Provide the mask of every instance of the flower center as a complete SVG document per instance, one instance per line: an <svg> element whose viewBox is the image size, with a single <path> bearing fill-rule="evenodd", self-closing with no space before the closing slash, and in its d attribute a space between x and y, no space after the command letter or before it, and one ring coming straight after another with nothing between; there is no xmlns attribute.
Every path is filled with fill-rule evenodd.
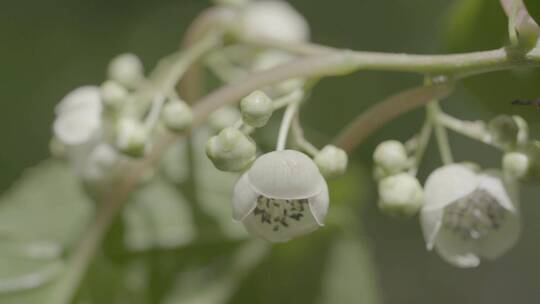
<svg viewBox="0 0 540 304"><path fill-rule="evenodd" d="M289 228L290 224L296 222L300 222L305 215L305 213L309 208L307 199L293 200L279 199L275 199L262 196L257 197L257 205L253 212L254 216L259 218L261 223L270 225L274 231L278 231L281 229Z"/></svg>
<svg viewBox="0 0 540 304"><path fill-rule="evenodd" d="M498 202L491 194L484 190L478 189L469 195L445 207L443 219L443 225L465 240L478 240L487 236L490 231L499 229L503 222L508 211L501 206Z"/></svg>

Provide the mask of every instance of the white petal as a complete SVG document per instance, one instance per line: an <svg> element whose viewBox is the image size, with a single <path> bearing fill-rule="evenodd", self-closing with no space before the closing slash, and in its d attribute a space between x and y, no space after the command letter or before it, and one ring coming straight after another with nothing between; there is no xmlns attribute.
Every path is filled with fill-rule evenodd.
<svg viewBox="0 0 540 304"><path fill-rule="evenodd" d="M425 184L425 204L423 209L428 210L443 208L447 205L471 193L477 188L478 182L478 178L476 173L466 166L458 164L452 164L436 169L428 178Z"/></svg>
<svg viewBox="0 0 540 304"><path fill-rule="evenodd" d="M444 210L441 208L437 209L427 210L425 208L421 210L420 217L420 221L423 234L426 244L427 250L432 250L438 233L441 227Z"/></svg>
<svg viewBox="0 0 540 304"><path fill-rule="evenodd" d="M101 91L99 87L95 86L84 86L79 88L78 88L71 92L62 99L55 109L56 115L59 115L73 111L86 111L101 112L102 108L101 97Z"/></svg>
<svg viewBox="0 0 540 304"><path fill-rule="evenodd" d="M95 113L72 112L70 113L63 114L54 121L53 128L56 137L63 143L69 145L78 145L89 141L99 130L101 122L100 116Z"/></svg>
<svg viewBox="0 0 540 304"><path fill-rule="evenodd" d="M312 159L300 152L292 150L285 150L271 152L263 155L256 160L248 172L248 176L251 186L258 192L267 197L281 199L302 199L316 196L323 191L320 180L322 176Z"/></svg>
<svg viewBox="0 0 540 304"><path fill-rule="evenodd" d="M442 228L437 237L435 244L435 249L444 260L458 267L467 268L477 267L480 263L480 258L477 253L476 243L470 240L464 239L453 233L449 229Z"/></svg>
<svg viewBox="0 0 540 304"><path fill-rule="evenodd" d="M478 188L486 191L492 195L498 202L501 206L510 211L516 211L517 208L515 206L507 191L507 189L503 182L501 175L495 172L491 173L487 172L479 175L479 181Z"/></svg>
<svg viewBox="0 0 540 304"><path fill-rule="evenodd" d="M242 221L250 213L251 213L256 206L256 201L259 195L259 194L255 192L249 184L247 174L243 174L235 185L233 195L233 219L237 221Z"/></svg>
<svg viewBox="0 0 540 304"><path fill-rule="evenodd" d="M321 188L323 189L318 195L314 197L309 199L309 204L310 210L319 226L324 226L324 220L326 216L328 210L329 204L329 198L328 187L326 181L321 177Z"/></svg>
<svg viewBox="0 0 540 304"><path fill-rule="evenodd" d="M514 246L520 237L521 229L520 217L518 213L514 212L508 212L505 219L497 230L493 230L484 238L479 242L479 252L482 257L490 259L498 258Z"/></svg>

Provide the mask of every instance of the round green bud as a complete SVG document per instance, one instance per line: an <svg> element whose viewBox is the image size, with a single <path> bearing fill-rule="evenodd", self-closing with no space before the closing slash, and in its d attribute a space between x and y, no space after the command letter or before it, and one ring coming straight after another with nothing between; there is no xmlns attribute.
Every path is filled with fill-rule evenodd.
<svg viewBox="0 0 540 304"><path fill-rule="evenodd" d="M144 156L148 137L148 133L146 129L143 124L136 120L131 118L123 118L118 121L116 131L116 146L118 150L127 155L133 157L140 157Z"/></svg>
<svg viewBox="0 0 540 304"><path fill-rule="evenodd" d="M526 121L522 118L518 116L500 115L491 120L488 124L487 128L493 143L504 149L513 149L519 145L528 141L528 127Z"/></svg>
<svg viewBox="0 0 540 304"><path fill-rule="evenodd" d="M126 53L127 54L122 54L114 58L109 65L108 72L108 76L110 79L115 81L127 88L132 89L136 87L144 77L144 69L142 63L138 57L134 54Z"/></svg>
<svg viewBox="0 0 540 304"><path fill-rule="evenodd" d="M390 176L385 178L380 181L378 187L379 199L378 206L381 211L391 216L398 217L408 217L412 216L418 212L424 203L424 198L423 189L418 180L414 177L406 173L401 173L396 175Z"/></svg>
<svg viewBox="0 0 540 304"><path fill-rule="evenodd" d="M108 80L101 85L101 95L103 103L107 108L116 110L121 108L126 102L128 98L128 92L123 86L116 82L111 80Z"/></svg>
<svg viewBox="0 0 540 304"><path fill-rule="evenodd" d="M524 179L529 175L530 167L530 162L529 158L526 154L518 152L511 152L505 154L503 158L502 166L505 173L510 176L519 179L519 180Z"/></svg>
<svg viewBox="0 0 540 304"><path fill-rule="evenodd" d="M166 103L164 106L162 114L163 121L166 127L170 130L174 132L180 132L184 131L190 127L193 121L193 114L189 106L183 101L176 99L178 100L172 100Z"/></svg>
<svg viewBox="0 0 540 304"><path fill-rule="evenodd" d="M232 106L225 106L215 111L209 116L208 121L209 127L215 131L215 132L219 132L224 129L233 125L241 118L241 114L237 108Z"/></svg>
<svg viewBox="0 0 540 304"><path fill-rule="evenodd" d="M315 156L314 161L325 178L336 178L341 176L345 173L347 166L348 162L348 158L347 154L344 150L332 145L327 145Z"/></svg>
<svg viewBox="0 0 540 304"><path fill-rule="evenodd" d="M400 172L404 171L408 167L409 163L407 154L406 150L404 146L401 142L394 140L389 140L383 142L379 144L375 150L373 157L376 167L380 168L381 177L393 175Z"/></svg>
<svg viewBox="0 0 540 304"><path fill-rule="evenodd" d="M273 102L266 94L261 91L255 91L249 95L242 100L240 105L242 116L243 122L250 126L256 128L264 127L272 115L273 111Z"/></svg>
<svg viewBox="0 0 540 304"><path fill-rule="evenodd" d="M206 146L206 154L213 163L216 168L222 171L237 172L244 170L255 160L256 154L256 147L253 141L243 133L237 129L232 127L229 127L224 129L217 135L210 138Z"/></svg>

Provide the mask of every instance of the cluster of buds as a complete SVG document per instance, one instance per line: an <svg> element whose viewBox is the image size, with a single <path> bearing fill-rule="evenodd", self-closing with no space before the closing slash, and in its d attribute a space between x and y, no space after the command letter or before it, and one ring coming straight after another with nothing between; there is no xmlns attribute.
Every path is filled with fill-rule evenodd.
<svg viewBox="0 0 540 304"><path fill-rule="evenodd" d="M375 150L373 157L375 166L374 171L375 178L378 182L378 187L379 199L378 206L384 212L392 216L401 217L410 217L417 213L423 205L423 189L416 177L406 172L411 166L412 162L405 147L400 141L390 140L380 143Z"/></svg>
<svg viewBox="0 0 540 304"><path fill-rule="evenodd" d="M159 102L160 96L145 77L143 66L138 57L132 54L122 54L111 60L108 69L108 79L100 86L84 86L76 89L63 98L56 108L56 118L53 126L54 136L51 147L54 155L62 154L72 163L85 186L95 194L103 191L131 167L137 164L150 148L152 132L158 132L165 128L171 131L180 132L189 128L192 120L191 110L184 102L173 96L165 100L164 106Z"/></svg>

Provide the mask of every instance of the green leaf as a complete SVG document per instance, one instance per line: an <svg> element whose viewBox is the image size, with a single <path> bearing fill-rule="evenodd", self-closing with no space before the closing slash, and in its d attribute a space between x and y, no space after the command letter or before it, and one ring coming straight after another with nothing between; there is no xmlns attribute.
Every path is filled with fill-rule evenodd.
<svg viewBox="0 0 540 304"><path fill-rule="evenodd" d="M530 16L534 19L536 23L540 25L540 1L536 0L524 0L525 5Z"/></svg>
<svg viewBox="0 0 540 304"><path fill-rule="evenodd" d="M456 1L447 18L444 48L446 52L465 52L500 48L508 44L508 21L499 2L491 0L461 0ZM540 70L524 68L490 73L468 78L463 81L464 86L474 99L485 107L492 111L492 114L515 114L523 117L528 121L537 121L538 113L527 108L511 105L511 101L518 99L537 99L540 95Z"/></svg>
<svg viewBox="0 0 540 304"><path fill-rule="evenodd" d="M0 303L18 304L45 303L53 296L58 285L58 279L65 269L64 255L76 243L86 227L92 214L93 206L81 190L69 167L65 164L57 161L46 161L36 167L25 172L19 181L14 184L0 199L0 270Z"/></svg>
<svg viewBox="0 0 540 304"><path fill-rule="evenodd" d="M154 248L171 248L185 245L193 241L196 235L195 226L192 218L191 209L187 200L170 184L161 179L157 179L132 194L130 201L126 205L123 215L125 223L125 243L128 248L136 251L147 250Z"/></svg>
<svg viewBox="0 0 540 304"><path fill-rule="evenodd" d="M348 303L363 303L370 304L381 303L380 291L379 291L376 283L377 279L374 263L368 240L364 235L340 235L334 242L329 254L328 261L326 262L322 285L321 296L319 304Z"/></svg>

